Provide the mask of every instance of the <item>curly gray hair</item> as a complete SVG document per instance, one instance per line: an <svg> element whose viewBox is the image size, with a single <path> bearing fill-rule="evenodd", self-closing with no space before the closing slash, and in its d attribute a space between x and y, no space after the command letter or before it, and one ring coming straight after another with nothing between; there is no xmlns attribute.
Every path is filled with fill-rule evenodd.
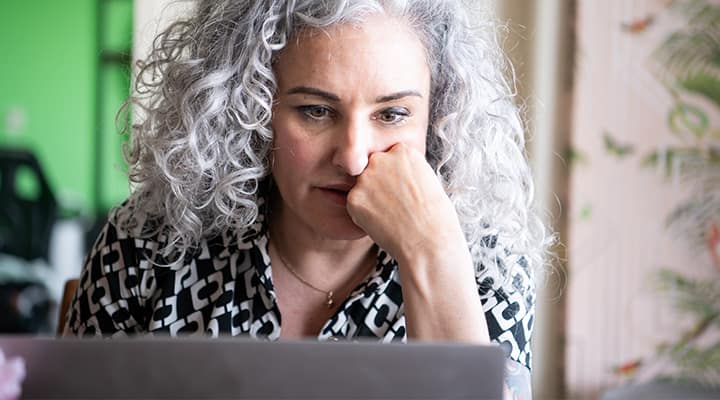
<svg viewBox="0 0 720 400"><path fill-rule="evenodd" d="M203 239L231 228L241 231L255 222L260 210L258 200L265 194L261 182L270 175L269 156L274 136L270 125L276 82L271 65L278 53L298 30L347 23L361 23L368 14L383 13L408 23L424 44L431 72L430 123L427 140L427 159L438 174L457 211L480 274L495 270L508 277L502 263L487 250L500 242L505 253L522 254L531 270L541 267L550 236L533 209L533 183L524 151L523 124L514 101L514 85L504 75L511 70L499 46L497 26L490 17L471 22L467 7L456 0L270 0L264 1L200 0L190 18L176 22L159 35L147 60L141 63L134 96L128 101L139 105L142 116L133 133L126 155L135 189L132 194L145 213L161 222L168 247L184 253Z"/></svg>

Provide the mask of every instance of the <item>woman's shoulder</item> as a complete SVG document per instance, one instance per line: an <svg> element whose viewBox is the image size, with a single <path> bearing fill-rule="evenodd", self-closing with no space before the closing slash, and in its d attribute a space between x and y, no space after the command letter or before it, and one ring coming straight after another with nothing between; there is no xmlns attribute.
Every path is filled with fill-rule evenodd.
<svg viewBox="0 0 720 400"><path fill-rule="evenodd" d="M123 256L132 258L137 261L144 260L156 265L188 264L199 253L210 248L211 253L224 253L224 250L245 249L251 248L258 236L263 233L262 223L253 224L245 229L239 230L229 227L218 233L201 238L197 243L193 243L189 250L182 252L175 249L180 248L169 239L172 227L163 217L151 211L139 198L132 196L109 212L107 221L97 238L90 252L90 256L105 253L112 250L121 252Z"/></svg>
<svg viewBox="0 0 720 400"><path fill-rule="evenodd" d="M157 213L153 214L139 197L132 195L119 205L110 210L108 217L106 226L113 230L118 234L120 238L142 238L152 240L159 240L162 227L163 226L162 219Z"/></svg>
<svg viewBox="0 0 720 400"><path fill-rule="evenodd" d="M149 219L142 215L141 211L137 210L131 198L112 209L87 254L86 264L100 264L104 265L111 260L115 260L115 264L123 266L138 265L139 259L153 259L147 256L157 252L165 246L161 233L152 231L154 223Z"/></svg>

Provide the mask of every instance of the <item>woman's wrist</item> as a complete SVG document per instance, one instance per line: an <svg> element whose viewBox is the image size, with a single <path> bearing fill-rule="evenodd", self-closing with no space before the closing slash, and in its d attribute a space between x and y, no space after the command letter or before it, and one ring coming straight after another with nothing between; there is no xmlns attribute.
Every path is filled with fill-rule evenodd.
<svg viewBox="0 0 720 400"><path fill-rule="evenodd" d="M446 247L443 251L438 251L439 247L419 251L410 257L404 257L398 261L399 271L405 305L406 320L409 338L415 340L432 340L455 341L470 343L489 343L489 338L482 306L476 286L472 259L467 248L454 245Z"/></svg>
<svg viewBox="0 0 720 400"><path fill-rule="evenodd" d="M449 291L465 286L475 292L475 283L473 265L471 257L467 248L458 246L458 248L447 247L443 249L435 248L420 249L414 253L397 259L400 273L404 289L416 291L415 295L425 298L429 298L433 296L443 296L450 293ZM473 284L468 285L468 281Z"/></svg>
<svg viewBox="0 0 720 400"><path fill-rule="evenodd" d="M419 269L445 264L456 264L459 262L472 262L464 235L459 226L434 231L431 236L421 240L412 241L408 240L406 245L401 247L398 251L398 254L393 254L399 265L408 267L414 269Z"/></svg>

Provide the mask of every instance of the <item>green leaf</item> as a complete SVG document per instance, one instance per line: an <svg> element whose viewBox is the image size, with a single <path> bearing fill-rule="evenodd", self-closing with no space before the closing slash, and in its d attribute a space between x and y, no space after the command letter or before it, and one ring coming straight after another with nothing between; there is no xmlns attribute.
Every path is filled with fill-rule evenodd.
<svg viewBox="0 0 720 400"><path fill-rule="evenodd" d="M720 7L705 1L680 1L678 7L686 17L687 21L685 25L671 34L656 50L652 56L658 63L659 69L655 71L658 76L670 86L680 87L692 93L705 97L720 108L720 44L720 28Z"/></svg>
<svg viewBox="0 0 720 400"><path fill-rule="evenodd" d="M565 153L565 159L571 167L572 166L582 164L588 164L588 157L585 153L578 149L571 146L567 146Z"/></svg>
<svg viewBox="0 0 720 400"><path fill-rule="evenodd" d="M592 206L588 204L584 206L583 206L580 211L579 218L584 221L589 220L592 214Z"/></svg>
<svg viewBox="0 0 720 400"><path fill-rule="evenodd" d="M697 107L687 103L679 103L668 113L668 124L672 132L679 135L691 134L698 138L702 138L707 132L709 128L709 122L706 113Z"/></svg>
<svg viewBox="0 0 720 400"><path fill-rule="evenodd" d="M634 152L634 146L630 144L621 143L617 140L611 136L610 132L604 132L603 136L603 140L606 150L608 154L613 155L621 159L626 157L630 155Z"/></svg>
<svg viewBox="0 0 720 400"><path fill-rule="evenodd" d="M659 165L663 165L665 175L669 177L675 174L683 175L693 171L705 171L709 168L720 168L720 147L712 147L704 148L697 146L692 147L672 147L654 151L642 158L641 165L648 167L655 167ZM717 171L720 175L720 170Z"/></svg>

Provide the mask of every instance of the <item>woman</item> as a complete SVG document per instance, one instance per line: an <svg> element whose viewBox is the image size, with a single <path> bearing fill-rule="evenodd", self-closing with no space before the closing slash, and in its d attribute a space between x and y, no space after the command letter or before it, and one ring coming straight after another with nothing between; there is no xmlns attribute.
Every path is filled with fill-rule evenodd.
<svg viewBox="0 0 720 400"><path fill-rule="evenodd" d="M240 334L271 339L315 336L320 340L367 337L383 340L436 340L502 344L508 354L510 389L519 392L529 389L530 339L534 305L533 269L539 268L546 241L541 223L532 210L532 181L523 150L523 134L492 25L470 26L466 11L454 0L263 1L212 0L198 2L194 16L173 25L158 37L137 83L144 113L134 128L128 155L134 191L127 202L115 209L88 258L66 327L68 333L117 336L140 332L178 334Z"/></svg>

